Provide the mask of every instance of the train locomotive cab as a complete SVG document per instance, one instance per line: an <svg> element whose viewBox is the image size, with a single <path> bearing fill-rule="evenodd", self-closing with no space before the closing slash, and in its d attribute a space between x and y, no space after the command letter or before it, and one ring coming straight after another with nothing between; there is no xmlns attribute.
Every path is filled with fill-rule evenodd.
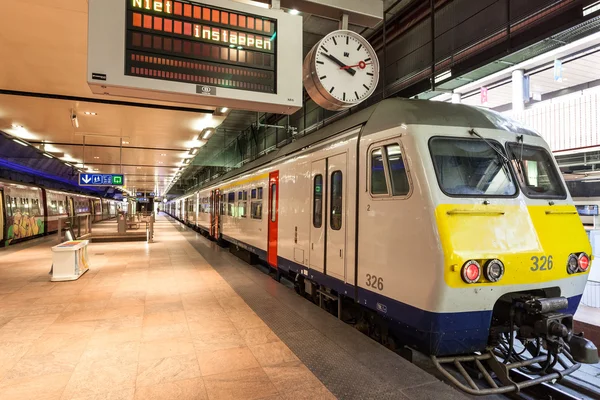
<svg viewBox="0 0 600 400"><path fill-rule="evenodd" d="M573 316L578 306L591 264L591 247L575 207L548 147L541 137L522 127L506 124L500 129L453 127L415 127L416 144L422 154L429 153L431 164L424 167L423 177L432 183L429 187L442 256L444 288L440 290L437 307L451 320L456 317L454 328L446 331L451 337L431 340L429 351L439 365L457 360L450 354L473 354L475 358L500 365L496 360L502 360L505 373L498 379L508 386L513 385L508 372L512 364L530 374L561 377L579 368L577 362L598 363L597 349L590 341L573 332ZM454 340L460 333L461 321L466 321L469 314L471 321L462 326L466 339ZM462 388L475 394L488 394L475 391L467 385Z"/></svg>

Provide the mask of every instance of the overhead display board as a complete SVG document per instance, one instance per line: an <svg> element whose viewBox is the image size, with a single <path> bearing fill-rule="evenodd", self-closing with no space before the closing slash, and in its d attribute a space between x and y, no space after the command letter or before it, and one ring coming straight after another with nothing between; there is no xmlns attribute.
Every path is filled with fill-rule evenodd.
<svg viewBox="0 0 600 400"><path fill-rule="evenodd" d="M124 186L124 176L121 174L91 174L79 173L79 186Z"/></svg>
<svg viewBox="0 0 600 400"><path fill-rule="evenodd" d="M279 10L272 10L226 0L205 0L201 2L181 0L89 0L88 83L95 93L189 103L291 114L302 106L302 19Z"/></svg>

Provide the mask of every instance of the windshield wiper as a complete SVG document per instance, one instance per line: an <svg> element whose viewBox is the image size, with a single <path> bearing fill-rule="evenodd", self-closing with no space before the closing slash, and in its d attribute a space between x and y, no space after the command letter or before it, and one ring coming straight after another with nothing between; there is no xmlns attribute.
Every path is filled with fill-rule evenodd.
<svg viewBox="0 0 600 400"><path fill-rule="evenodd" d="M474 130L475 129L470 129L468 132L473 135L476 136L485 142L489 147L493 149L504 162L505 164L509 164L509 159L498 149L493 144L489 142L483 137Z"/></svg>

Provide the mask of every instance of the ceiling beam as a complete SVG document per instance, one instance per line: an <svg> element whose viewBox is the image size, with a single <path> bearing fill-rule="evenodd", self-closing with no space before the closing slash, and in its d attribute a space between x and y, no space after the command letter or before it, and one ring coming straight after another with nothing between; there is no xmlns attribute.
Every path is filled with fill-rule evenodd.
<svg viewBox="0 0 600 400"><path fill-rule="evenodd" d="M5 95L27 97L46 99L69 101L84 102L111 105L155 109L193 113L214 114L213 110L198 108L185 107L143 103L94 98L56 94L46 93L30 92L0 89L0 95Z"/></svg>
<svg viewBox="0 0 600 400"><path fill-rule="evenodd" d="M88 147L109 148L114 148L119 149L122 147L118 145L109 145L89 144L85 144L85 146L83 144L75 143L52 142L34 141L28 141L28 143L36 145L43 145L47 144L55 146ZM129 146L123 146L123 149L142 150L170 151L175 152L189 152L190 149L182 148L156 148Z"/></svg>

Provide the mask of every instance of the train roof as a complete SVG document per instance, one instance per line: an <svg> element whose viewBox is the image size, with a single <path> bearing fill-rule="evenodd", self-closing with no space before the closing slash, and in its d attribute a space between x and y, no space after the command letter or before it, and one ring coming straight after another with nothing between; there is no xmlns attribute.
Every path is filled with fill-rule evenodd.
<svg viewBox="0 0 600 400"><path fill-rule="evenodd" d="M374 110L367 123L363 135L379 131L402 124L411 125L420 125L443 126L502 130L524 135L539 136L536 132L513 120L499 113L482 108L472 106L427 100L413 100L398 98L383 100L374 106Z"/></svg>
<svg viewBox="0 0 600 400"><path fill-rule="evenodd" d="M285 146L277 149L247 164L224 175L216 182L214 181L200 187L202 189L216 185L299 151L307 147L315 145L336 135L348 131L353 128L364 125L361 135L364 136L404 124L409 125L421 125L440 126L503 130L525 135L538 136L535 132L527 128L518 122L491 110L460 104L456 104L426 100L391 98L382 101L365 109L345 116L328 125ZM182 199L196 192L199 188L195 189L177 198Z"/></svg>

